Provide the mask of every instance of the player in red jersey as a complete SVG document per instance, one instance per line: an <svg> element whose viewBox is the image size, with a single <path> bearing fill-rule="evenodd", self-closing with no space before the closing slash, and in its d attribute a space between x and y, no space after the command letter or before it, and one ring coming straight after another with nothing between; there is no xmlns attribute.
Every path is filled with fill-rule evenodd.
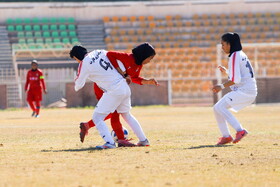
<svg viewBox="0 0 280 187"><path fill-rule="evenodd" d="M141 85L145 84L154 85L159 85L155 79L145 79L140 76L140 72L144 64L148 63L152 60L156 53L153 47L148 43L144 43L132 49L132 53L117 52L111 51L107 52L107 56L112 64L123 77L125 77L128 83L133 82ZM111 118L111 123L112 127L116 134L119 140L118 141L119 146L134 146L126 140L125 140L123 132L121 123L120 122L119 115L116 111L110 115L105 119ZM81 130L80 135L81 140L83 143L85 135L87 135L90 128L95 126L92 120L91 120L86 123L81 123L80 126ZM102 96L103 92L97 85L94 85L95 95L96 93L97 98ZM144 141L139 141L137 145L140 146L149 146L149 141L148 140ZM118 60L122 62L126 70L124 71L119 67ZM137 132L136 133L137 136Z"/></svg>
<svg viewBox="0 0 280 187"><path fill-rule="evenodd" d="M47 93L46 85L45 87L44 77L42 72L39 68L38 70L38 65L37 60L33 60L31 63L31 69L28 71L26 79L25 90L27 94L27 101L33 112L32 115L32 117L39 117L40 107L40 103L42 100L42 88L45 94ZM34 104L35 102L35 106Z"/></svg>

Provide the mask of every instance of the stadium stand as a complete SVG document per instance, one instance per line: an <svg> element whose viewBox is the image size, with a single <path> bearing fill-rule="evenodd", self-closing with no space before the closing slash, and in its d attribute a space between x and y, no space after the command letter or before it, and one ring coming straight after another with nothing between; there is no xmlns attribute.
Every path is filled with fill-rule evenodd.
<svg viewBox="0 0 280 187"><path fill-rule="evenodd" d="M278 13L263 12L265 13L213 14L195 14L190 17L186 17L179 15L167 15L164 17L145 16L117 17L104 17L103 19L105 30L105 42L109 50L128 50L139 43L147 41L154 45L157 50L157 55L154 60L157 71L164 71L171 70L173 79L172 86L173 93L179 95L200 96L204 94L208 95L212 84L210 80L204 80L202 86L196 87L199 79L215 77L217 62L216 46L219 42L220 38L220 34L230 31L239 33L243 43L280 42L280 17ZM279 68L273 62L275 58L279 59L279 46L274 49L259 49L258 53L261 55L258 58L259 67L257 72L259 76L279 76ZM148 64L144 70L143 75L149 76L154 75L155 70L152 64ZM250 59L254 60L254 50L244 48ZM222 60L222 64L226 65L227 61L226 55Z"/></svg>
<svg viewBox="0 0 280 187"><path fill-rule="evenodd" d="M61 48L66 45L69 44L68 46L72 44L79 43L76 24L75 19L70 17L71 18L57 17L59 18L54 17L50 18L23 18L7 19L6 21L8 34L10 42L14 48L19 49L23 49L27 48L32 49L55 48Z"/></svg>

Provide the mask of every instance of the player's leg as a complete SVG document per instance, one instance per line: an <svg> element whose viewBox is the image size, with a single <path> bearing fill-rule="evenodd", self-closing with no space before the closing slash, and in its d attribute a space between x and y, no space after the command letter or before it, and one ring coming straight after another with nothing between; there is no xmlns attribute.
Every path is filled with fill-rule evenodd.
<svg viewBox="0 0 280 187"><path fill-rule="evenodd" d="M121 103L125 95L119 92L123 90L116 90L113 92L108 92L104 93L100 100L98 102L96 106L95 111L93 117L93 121L100 134L105 141L106 143L102 146L97 146L97 148L113 148L115 147L115 143L104 121L108 114L113 113L116 109Z"/></svg>
<svg viewBox="0 0 280 187"><path fill-rule="evenodd" d="M105 122L104 121L105 117L109 114L104 114L96 112L94 112L93 117L93 121L96 125L96 127L100 135L106 143L102 146L97 146L97 148L103 148L101 149L111 148L115 148L115 143L113 139Z"/></svg>
<svg viewBox="0 0 280 187"><path fill-rule="evenodd" d="M111 120L111 124L112 128L116 134L116 135L118 138L118 140L124 140L125 138L124 139L124 134L122 129L122 125L120 121L119 115L116 110L113 114L112 112L112 116L110 122Z"/></svg>
<svg viewBox="0 0 280 187"><path fill-rule="evenodd" d="M92 119L87 122L85 123L87 123L89 128L91 128L95 126L95 125ZM112 114L110 114L104 119L106 120L111 118Z"/></svg>
<svg viewBox="0 0 280 187"><path fill-rule="evenodd" d="M126 139L125 139L122 125L120 121L119 114L116 110L113 114L112 112L111 123L112 129L113 129L116 134L116 135L118 139L118 147L132 147L136 145L130 142Z"/></svg>
<svg viewBox="0 0 280 187"><path fill-rule="evenodd" d="M33 101L31 100L27 100L28 103L33 112L32 113L32 117L36 115L36 109Z"/></svg>
<svg viewBox="0 0 280 187"><path fill-rule="evenodd" d="M80 140L83 144L86 135L88 135L88 130L93 127L95 126L95 125L92 119L87 122L81 122L80 125L80 132L79 134L80 136ZM106 120L110 118L111 118L111 114L110 114L104 119Z"/></svg>
<svg viewBox="0 0 280 187"><path fill-rule="evenodd" d="M226 119L223 114L223 110L227 110L227 105L228 105L225 100L225 99L222 98L220 101L215 104L213 108L216 120L219 128L222 135L222 136L219 140L217 144L217 145L221 145L232 142L233 139L230 134L228 127L226 123Z"/></svg>
<svg viewBox="0 0 280 187"><path fill-rule="evenodd" d="M32 117L36 115L36 110L33 100L34 102L33 94L31 90L30 89L27 93L27 101L29 105L32 110Z"/></svg>
<svg viewBox="0 0 280 187"><path fill-rule="evenodd" d="M129 112L125 112L127 113L121 113L122 116L127 123L131 128L135 134L138 138L139 139L138 146L148 146L150 145L148 140L144 133L144 132L140 124L136 118Z"/></svg>
<svg viewBox="0 0 280 187"><path fill-rule="evenodd" d="M36 109L36 113L35 117L39 117L40 109L40 107L41 105L39 100L37 100L35 101Z"/></svg>
<svg viewBox="0 0 280 187"><path fill-rule="evenodd" d="M34 94L36 95L34 95L35 99L36 110L36 114L35 117L39 117L40 110L41 104L40 103L42 100L42 91L40 90L35 90Z"/></svg>

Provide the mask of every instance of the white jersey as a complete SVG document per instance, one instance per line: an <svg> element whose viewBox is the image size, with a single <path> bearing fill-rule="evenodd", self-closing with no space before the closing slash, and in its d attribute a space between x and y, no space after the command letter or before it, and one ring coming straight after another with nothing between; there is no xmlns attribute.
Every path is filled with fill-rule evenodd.
<svg viewBox="0 0 280 187"><path fill-rule="evenodd" d="M257 96L257 87L254 72L250 62L246 54L242 51L236 51L229 57L228 66L228 79L236 84L233 85L229 87L234 91L240 91L246 94L253 95Z"/></svg>
<svg viewBox="0 0 280 187"><path fill-rule="evenodd" d="M87 78L92 81L94 82L105 92L112 90L114 90L118 85L124 79L117 71L113 66L107 57L107 51L103 50L94 50L86 55L82 62L79 64L78 73L78 74L75 80L75 91L77 91L82 88L85 84Z"/></svg>

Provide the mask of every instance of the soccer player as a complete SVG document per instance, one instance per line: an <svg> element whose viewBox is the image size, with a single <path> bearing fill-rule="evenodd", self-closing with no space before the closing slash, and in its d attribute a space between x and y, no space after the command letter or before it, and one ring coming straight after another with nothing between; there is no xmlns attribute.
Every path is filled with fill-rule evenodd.
<svg viewBox="0 0 280 187"><path fill-rule="evenodd" d="M242 51L242 47L239 35L236 33L225 33L221 38L222 50L227 54L229 54L228 67L228 71L225 67L221 66L218 67L221 72L228 74L228 80L224 83L219 85L215 85L212 89L214 93L217 93L226 87L230 87L232 91L223 96L214 106L214 113L220 130L222 135L217 144L217 145L221 145L233 142L233 143L237 143L244 137L248 134L247 130L243 128L239 121L232 115L228 109L232 108L231 109L236 112L249 105L253 103L257 95L257 89L256 82L253 69L249 60L246 54ZM237 131L236 136L234 140L231 136L226 121Z"/></svg>
<svg viewBox="0 0 280 187"><path fill-rule="evenodd" d="M82 88L85 84L87 78L96 83L104 92L101 98L98 102L92 118L93 121L102 138L103 138L106 143L103 145L96 147L101 149L116 148L115 143L104 121L104 120L109 114L114 112L115 110L122 115L122 116L138 136L139 140L144 142L147 139L139 123L130 112L131 104L131 92L129 87L126 81L122 75L118 73L109 60L106 55L107 51L103 50L95 50L89 53L87 51L84 47L80 46L74 46L70 52L70 57L75 59L79 63L78 74L75 80L75 92Z"/></svg>
<svg viewBox="0 0 280 187"><path fill-rule="evenodd" d="M47 93L46 85L45 87L44 77L42 72L39 68L38 70L38 65L37 60L32 60L31 65L31 69L29 70L27 74L25 87L25 91L27 94L27 101L29 105L33 112L32 113L32 117L39 117L40 107L40 103L42 100L42 88L45 94Z"/></svg>
<svg viewBox="0 0 280 187"><path fill-rule="evenodd" d="M141 85L145 84L154 85L159 85L155 79L145 79L139 76L143 65L148 64L152 60L156 53L153 47L148 43L143 43L133 49L131 54L129 53L110 51L107 52L107 56L112 64L123 77L125 77L128 83L133 82ZM128 142L124 138L122 127L120 123L119 115L116 111L112 115L111 122L113 129L116 133L119 140L118 142L119 146L130 146ZM81 128L80 137L83 141L86 134L87 135L90 128L95 126L92 120L91 120L86 123L81 123L80 128ZM148 140L144 141L139 141L137 145L140 146L148 146L150 145ZM120 61L124 65L125 71L120 68L118 61ZM95 93L100 95L100 91L98 91L98 87L95 86Z"/></svg>

